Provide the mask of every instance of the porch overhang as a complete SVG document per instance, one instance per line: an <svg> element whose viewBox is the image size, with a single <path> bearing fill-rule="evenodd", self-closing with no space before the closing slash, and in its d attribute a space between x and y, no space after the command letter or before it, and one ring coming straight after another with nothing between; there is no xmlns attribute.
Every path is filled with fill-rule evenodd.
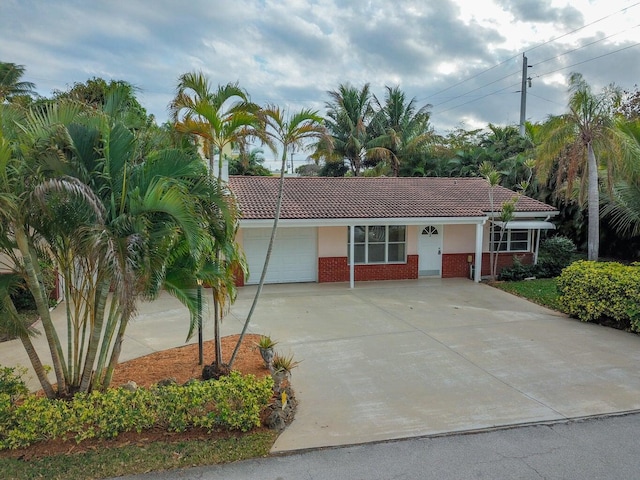
<svg viewBox="0 0 640 480"><path fill-rule="evenodd" d="M533 220L513 220L508 222L494 221L493 224L501 228L509 230L519 229L520 230L548 230L557 228L553 223L547 221Z"/></svg>

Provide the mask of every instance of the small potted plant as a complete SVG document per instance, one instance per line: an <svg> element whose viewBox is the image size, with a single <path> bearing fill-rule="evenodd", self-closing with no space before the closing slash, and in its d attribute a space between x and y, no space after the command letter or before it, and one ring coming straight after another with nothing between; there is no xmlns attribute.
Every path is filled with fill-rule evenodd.
<svg viewBox="0 0 640 480"><path fill-rule="evenodd" d="M272 376L276 385L280 385L285 379L288 380L290 379L292 369L299 365L300 362L294 360L292 355L286 356L279 353L275 353L272 363L273 370L272 371Z"/></svg>
<svg viewBox="0 0 640 480"><path fill-rule="evenodd" d="M277 343L272 340L269 335L262 335L259 340L257 344L258 348L267 368L272 371L272 362L274 359L274 347Z"/></svg>

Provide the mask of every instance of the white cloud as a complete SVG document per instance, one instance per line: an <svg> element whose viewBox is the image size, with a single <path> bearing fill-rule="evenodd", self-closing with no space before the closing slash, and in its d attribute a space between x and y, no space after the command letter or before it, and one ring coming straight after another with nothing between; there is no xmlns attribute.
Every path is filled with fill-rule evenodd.
<svg viewBox="0 0 640 480"><path fill-rule="evenodd" d="M470 128L490 123L503 124L518 122L521 55L526 50L534 80L526 116L535 121L564 110L566 101L566 76L573 70L582 72L595 89L613 82L629 89L640 79L639 46L613 53L637 42L640 7L626 0L594 2L587 0L480 0L400 1L368 0L240 0L232 2L197 0L179 4L171 0L157 0L152 3L127 0L59 0L51 3L32 0L4 0L0 5L0 60L26 65L26 80L35 82L43 96L94 76L128 81L141 89L140 97L147 110L163 121L179 75L190 70L204 70L215 84L239 81L257 103L274 103L291 108L312 107L323 111L328 92L347 82L359 86L368 82L376 95L384 95L384 85L400 85L409 98L415 96L420 104L433 103L432 123L443 132L463 122Z"/></svg>

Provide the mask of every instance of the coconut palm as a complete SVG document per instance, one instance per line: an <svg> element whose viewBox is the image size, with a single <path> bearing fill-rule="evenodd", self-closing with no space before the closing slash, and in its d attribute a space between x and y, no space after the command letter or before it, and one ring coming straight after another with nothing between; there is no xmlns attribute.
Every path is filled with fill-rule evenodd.
<svg viewBox="0 0 640 480"><path fill-rule="evenodd" d="M384 104L373 94L373 102L376 112L372 120L370 129L378 146L386 148L387 152L379 151L388 161L395 177L400 175L400 165L408 161L410 157L423 153L426 147L433 137L433 133L429 123L429 112L430 104L417 108L415 97L407 101L404 93L397 87L386 86L386 91Z"/></svg>
<svg viewBox="0 0 640 480"><path fill-rule="evenodd" d="M605 165L611 170L613 166L613 159L608 153L612 151L615 141L612 133L614 108L620 97L620 91L612 87L604 89L601 93L595 95L580 73L573 73L569 80L569 88L570 96L568 104L569 110L566 114L552 117L546 122L542 130L542 142L537 152L537 170L543 181L553 169L554 162L559 162L558 173L563 176L555 184L565 186L567 192L571 192L573 182L581 178L583 185L579 193L584 196L584 190L588 187L588 260L597 260L599 247L599 166L605 160L609 160Z"/></svg>
<svg viewBox="0 0 640 480"><path fill-rule="evenodd" d="M369 124L374 115L374 111L371 104L372 98L368 83L360 89L349 85L341 84L337 90L327 92L331 99L326 105L327 109L327 116L325 124L331 138L327 137L317 143L315 156L330 161L337 159L342 162L346 159L353 174L358 177L362 169L368 163L372 165L381 159L386 158L389 152L372 136Z"/></svg>
<svg viewBox="0 0 640 480"><path fill-rule="evenodd" d="M27 95L27 96L35 94L35 84L31 82L20 81L25 71L25 66L11 63L0 62L0 103L4 103L6 101L10 101L13 97Z"/></svg>
<svg viewBox="0 0 640 480"><path fill-rule="evenodd" d="M281 150L281 165L278 192L275 208L274 221L261 275L253 301L242 331L230 361L230 367L236 356L249 324L264 285L277 230L283 198L287 154L290 148L295 147L301 149L305 147L305 142L316 140L328 142L326 131L322 124L323 120L316 111L305 109L287 116L278 106L269 105L262 110L261 114L265 125L264 138L275 153L277 144Z"/></svg>

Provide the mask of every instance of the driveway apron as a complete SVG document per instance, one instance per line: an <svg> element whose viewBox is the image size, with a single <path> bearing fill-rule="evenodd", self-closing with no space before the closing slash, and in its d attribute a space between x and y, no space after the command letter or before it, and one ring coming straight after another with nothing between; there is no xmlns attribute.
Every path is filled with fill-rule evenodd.
<svg viewBox="0 0 640 480"><path fill-rule="evenodd" d="M292 382L299 404L295 420L276 441L274 452L340 445L552 421L637 410L640 406L640 336L578 321L493 288L461 279L427 279L418 281L360 282L352 290L345 284L310 284L268 285L264 289L250 328L251 332L267 334L279 342L278 349L302 361L293 372ZM249 309L255 287L244 287L227 318L239 328Z"/></svg>

